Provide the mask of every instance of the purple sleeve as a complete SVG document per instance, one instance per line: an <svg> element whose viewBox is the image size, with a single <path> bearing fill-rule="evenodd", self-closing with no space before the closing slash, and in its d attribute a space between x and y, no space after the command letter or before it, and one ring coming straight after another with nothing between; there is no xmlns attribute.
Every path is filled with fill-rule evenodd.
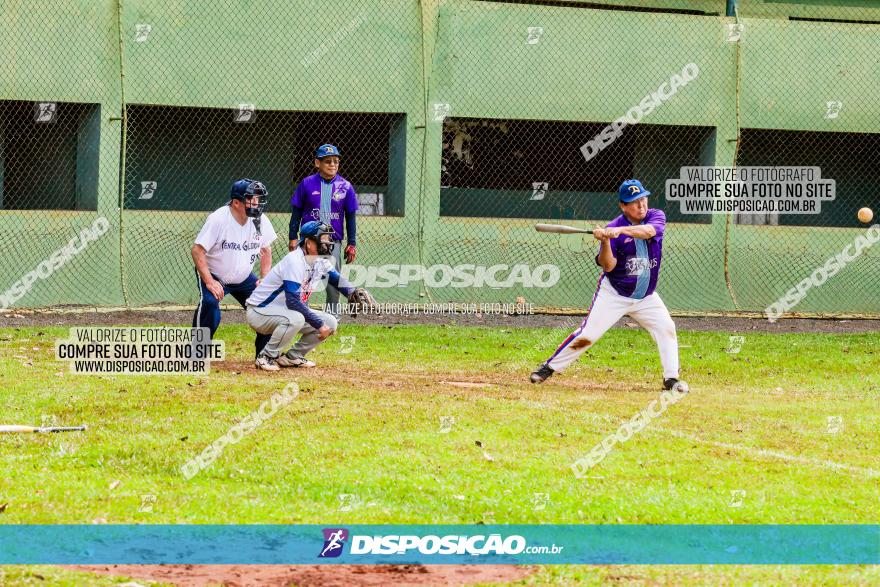
<svg viewBox="0 0 880 587"><path fill-rule="evenodd" d="M300 182L297 187L291 199L291 207L296 208L302 209L304 206L303 198L304 200L304 182Z"/></svg>
<svg viewBox="0 0 880 587"><path fill-rule="evenodd" d="M665 214L662 210L652 209L647 214L645 223L654 227L656 231L655 239L659 241L663 239L665 230L666 220Z"/></svg>
<svg viewBox="0 0 880 587"><path fill-rule="evenodd" d="M349 183L345 203L345 212L353 212L358 210L358 203L356 194L352 184Z"/></svg>

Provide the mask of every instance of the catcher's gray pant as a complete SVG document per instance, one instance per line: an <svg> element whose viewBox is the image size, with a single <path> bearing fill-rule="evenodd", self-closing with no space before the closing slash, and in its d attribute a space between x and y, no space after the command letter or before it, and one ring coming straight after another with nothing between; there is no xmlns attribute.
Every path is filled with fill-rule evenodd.
<svg viewBox="0 0 880 587"><path fill-rule="evenodd" d="M676 327L665 305L656 292L642 299L633 299L619 295L603 275L588 314L579 327L567 338L546 363L553 371L561 371L567 367L592 345L624 315L628 315L648 331L658 347L664 378L677 378L679 373L679 360Z"/></svg>
<svg viewBox="0 0 880 587"><path fill-rule="evenodd" d="M247 306L247 323L259 334L271 335L262 352L269 357L276 358L285 351L295 335L301 333L300 339L291 347L293 351L303 356L315 348L323 341L318 338L318 330L306 323L303 314L275 304L264 307ZM325 312L318 311L314 312L321 318L326 326L335 334L337 326L337 321L335 317Z"/></svg>
<svg viewBox="0 0 880 587"><path fill-rule="evenodd" d="M328 283L326 287L326 302L324 308L325 312L329 313L338 318L341 312L339 305L340 291ZM335 245L333 251L333 258L334 268L337 272L341 272L342 264L342 254L344 246L342 241L334 241Z"/></svg>

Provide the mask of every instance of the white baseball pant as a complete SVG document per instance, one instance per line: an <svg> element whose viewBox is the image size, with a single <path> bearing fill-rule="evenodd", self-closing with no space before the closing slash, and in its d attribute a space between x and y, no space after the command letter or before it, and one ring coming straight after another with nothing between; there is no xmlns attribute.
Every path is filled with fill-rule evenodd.
<svg viewBox="0 0 880 587"><path fill-rule="evenodd" d="M305 317L301 313L276 304L271 304L265 307L256 307L249 304L246 315L248 324L259 334L271 335L262 352L271 358L276 358L285 351L296 334L301 333L301 338L290 348L295 352L303 356L315 348L323 341L318 336L318 330L305 322ZM337 319L327 312L315 311L330 330L335 333L337 326Z"/></svg>
<svg viewBox="0 0 880 587"><path fill-rule="evenodd" d="M580 325L559 347L546 363L552 369L557 372L565 369L590 347L596 343L603 334L625 315L629 316L646 329L657 344L664 378L678 378L679 370L679 360L676 327L664 303L656 292L639 300L619 295L603 274L592 301L589 312Z"/></svg>

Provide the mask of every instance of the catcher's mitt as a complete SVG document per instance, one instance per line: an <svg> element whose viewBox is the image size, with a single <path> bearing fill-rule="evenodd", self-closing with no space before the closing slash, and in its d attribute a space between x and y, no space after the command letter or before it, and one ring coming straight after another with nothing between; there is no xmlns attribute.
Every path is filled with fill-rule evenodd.
<svg viewBox="0 0 880 587"><path fill-rule="evenodd" d="M375 299L368 291L362 288L357 288L348 296L349 312L352 317L357 316L359 312L361 313L378 310L379 306L378 302Z"/></svg>

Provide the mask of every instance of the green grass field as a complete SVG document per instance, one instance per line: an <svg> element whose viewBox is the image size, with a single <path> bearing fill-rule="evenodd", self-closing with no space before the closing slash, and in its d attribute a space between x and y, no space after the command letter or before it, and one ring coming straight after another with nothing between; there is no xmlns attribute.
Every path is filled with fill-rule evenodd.
<svg viewBox="0 0 880 587"><path fill-rule="evenodd" d="M253 370L251 332L243 325L223 325L217 336L226 341L227 361L216 365L209 376L86 376L67 373L67 364L54 360L54 340L67 336L68 328L0 328L2 423L38 424L54 418L59 425L89 424L86 434L1 436L0 523L480 523L779 523L877 523L880 486L878 415L880 347L876 335L746 334L740 353L725 353L730 333L680 331L682 373L692 392L627 442L619 445L583 479L576 479L569 465L660 394L659 362L650 337L642 330L612 330L571 368L540 386L528 384L528 374L563 338L567 330L433 326L344 326L313 356L319 368L267 374ZM867 584L880 582L879 567L726 567L722 566L616 567L557 566L540 568L521 584ZM297 380L301 395L190 481L182 477L180 467L290 381ZM107 585L114 580L46 566L0 568L1 585Z"/></svg>

